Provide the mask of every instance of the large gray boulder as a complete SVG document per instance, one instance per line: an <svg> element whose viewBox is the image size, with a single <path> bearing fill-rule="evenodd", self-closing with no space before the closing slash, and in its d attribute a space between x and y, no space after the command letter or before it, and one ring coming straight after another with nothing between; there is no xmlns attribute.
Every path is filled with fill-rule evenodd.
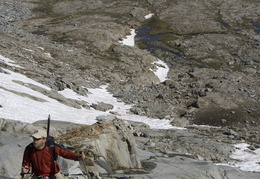
<svg viewBox="0 0 260 179"><path fill-rule="evenodd" d="M94 171L91 172L106 173L111 174L113 170L122 169L126 169L141 168L141 162L139 157L137 153L137 147L133 133L131 130L130 123L119 119L114 119L110 123L102 121L97 122L96 124L89 126L83 126L79 128L76 128L68 132L67 134L60 136L59 140L63 143L65 143L65 147L71 147L85 152L85 153L90 155L86 161L86 165ZM101 120L101 118L98 119Z"/></svg>
<svg viewBox="0 0 260 179"><path fill-rule="evenodd" d="M0 151L0 167L1 165L0 175L8 176L14 178L19 178L20 176L20 172L22 161L23 156L23 152L25 148L29 143L31 139L27 136L21 134L5 132L1 131L0 134L1 138Z"/></svg>
<svg viewBox="0 0 260 179"><path fill-rule="evenodd" d="M246 172L242 172L235 168L230 167L226 166L219 166L212 163L211 162L196 160L184 155L183 156L179 155L181 156L177 156L170 158L160 157L152 159L147 162L144 162L144 165L150 166L154 163L155 168L151 172L151 174L147 175L151 178L156 179L197 179L238 179L250 178L251 179L259 179L259 174L255 173Z"/></svg>

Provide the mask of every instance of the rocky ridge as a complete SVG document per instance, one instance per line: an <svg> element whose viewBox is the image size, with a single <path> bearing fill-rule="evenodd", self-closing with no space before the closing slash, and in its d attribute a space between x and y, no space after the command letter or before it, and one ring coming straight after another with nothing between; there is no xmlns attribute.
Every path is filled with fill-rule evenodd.
<svg viewBox="0 0 260 179"><path fill-rule="evenodd" d="M102 178L106 179L125 178L145 179L152 178L210 178L225 178L229 179L246 177L254 179L259 177L259 173L244 172L230 166L213 164L218 163L226 164L233 161L229 157L233 150L233 144L242 141L230 136L237 134L233 131L229 131L219 128L212 129L198 126L191 127L184 130L151 130L146 124L121 120L114 117L100 116L96 124L88 126L58 121L52 121L51 135L55 137L56 142L61 144L66 149L77 153L84 152L87 156L83 164L61 158L57 158L63 173L71 178ZM23 150L31 141L29 135L38 128L46 128L46 121L39 121L33 124L29 124L16 121L5 120L1 119L1 137L0 146L1 150L0 161L2 167L0 178L19 178L20 164L16 162L18 158L22 158ZM252 152L254 148L259 148L259 146L251 146Z"/></svg>
<svg viewBox="0 0 260 179"><path fill-rule="evenodd" d="M241 140L250 143L252 149L259 148L259 59L259 37L254 28L253 23L259 23L259 11L256 0L251 1L234 0L226 2L220 1L195 2L185 1L156 1L150 0L141 2L137 1L55 1L29 1L5 0L0 2L0 39L1 55L8 57L24 68L17 68L1 63L1 67L21 73L54 89L47 95L60 101L64 104L78 108L90 108L85 102L67 99L57 93L57 91L69 88L82 95L87 95L87 87L96 87L102 84L109 84L109 90L119 99L135 106L130 110L135 114L158 118L171 120L173 125L187 128L190 133L186 134L190 139L196 139L196 145L190 140L181 141L183 133L178 136L179 131L175 132L176 136L172 137L169 131L159 131L160 135L165 137L158 137L156 131L146 129L142 131L142 135L149 136L149 140L141 142L138 147L156 152L158 148L183 153L189 153L202 159L217 162L224 162L228 160L228 152L223 155L221 147L225 142L232 144ZM133 47L123 46L117 42L127 35L131 28L140 29L144 24L152 28L148 35L164 34L163 38L155 42L144 44L141 37L136 38L137 46ZM153 63L159 58L166 62L170 69L167 80L161 83L150 69L157 67ZM211 128L189 127L194 124L221 126L220 129ZM46 90L30 85L31 88L45 94ZM147 20L143 17L149 13L154 13L153 18ZM209 143L215 138L220 142L206 145L205 140ZM216 151L213 156L204 155ZM207 152L198 150L203 146ZM151 44L161 48L150 48ZM172 138L176 139L173 144ZM161 47L166 48L164 52Z"/></svg>

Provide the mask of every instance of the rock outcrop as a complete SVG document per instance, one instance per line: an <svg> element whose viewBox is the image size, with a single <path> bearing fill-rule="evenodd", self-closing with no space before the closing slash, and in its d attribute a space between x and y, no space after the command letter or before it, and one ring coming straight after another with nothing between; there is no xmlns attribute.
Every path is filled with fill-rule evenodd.
<svg viewBox="0 0 260 179"><path fill-rule="evenodd" d="M91 126L82 126L70 124L68 128L67 123L62 124L64 125L59 124L59 128L52 127L51 134L53 133L56 138L57 143L62 143L64 147L75 152L85 152L87 156L86 162L87 168L91 168L90 172L95 173L103 173L112 174L114 170L125 169L138 169L142 168L140 159L137 153L137 146L135 142L134 136L129 128L131 126L125 121L116 119L111 123L103 122L101 121ZM42 123L34 125L30 125L13 121L6 121L2 119L1 122L1 164L2 168L1 175L16 177L19 175L19 171L21 167L21 162L16 161L22 159L24 149L29 144L31 140L29 137L30 133L33 133L37 128L42 127ZM65 165L67 170L62 169L64 173L68 173L69 167ZM60 162L64 163L62 159ZM67 130L69 132L63 132ZM11 164L15 163L15 165Z"/></svg>

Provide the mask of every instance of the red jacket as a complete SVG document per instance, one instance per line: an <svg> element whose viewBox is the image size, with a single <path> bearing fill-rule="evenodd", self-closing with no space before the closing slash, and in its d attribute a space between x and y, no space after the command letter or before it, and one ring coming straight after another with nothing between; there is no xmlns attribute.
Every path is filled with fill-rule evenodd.
<svg viewBox="0 0 260 179"><path fill-rule="evenodd" d="M23 166L28 168L32 167L32 173L36 174L37 175L49 176L53 176L60 171L60 169L57 163L53 158L50 148L46 143L46 145L42 150L38 150L34 148L32 144L29 144L26 148L24 152L23 162ZM57 144L55 144L55 148L54 150L56 155L62 156L62 157L67 159L78 160L77 158L77 154L67 151L63 149Z"/></svg>

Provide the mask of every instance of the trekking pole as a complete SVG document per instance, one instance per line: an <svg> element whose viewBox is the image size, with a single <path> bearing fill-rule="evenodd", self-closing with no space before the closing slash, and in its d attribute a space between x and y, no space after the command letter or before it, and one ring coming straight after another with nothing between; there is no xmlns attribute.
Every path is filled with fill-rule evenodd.
<svg viewBox="0 0 260 179"><path fill-rule="evenodd" d="M31 175L31 177L33 173L31 172L25 173L24 174L22 170L20 174L21 178L22 179L29 179L29 176L27 175Z"/></svg>
<svg viewBox="0 0 260 179"><path fill-rule="evenodd" d="M87 175L88 179L89 178L91 177L88 170L84 161L84 159L80 159L79 162L82 173L83 171L83 176L86 175ZM80 150L80 154L83 154L82 150L81 152Z"/></svg>
<svg viewBox="0 0 260 179"><path fill-rule="evenodd" d="M21 179L29 179L31 175L32 176L34 174L31 173L20 173ZM30 176L28 176L29 174ZM26 176L25 177L25 175L26 175Z"/></svg>
<svg viewBox="0 0 260 179"><path fill-rule="evenodd" d="M21 172L20 174L21 178L22 179L23 179L25 174Z"/></svg>
<svg viewBox="0 0 260 179"><path fill-rule="evenodd" d="M23 179L25 174L23 171L23 167L22 167L20 175L21 177L21 179Z"/></svg>

